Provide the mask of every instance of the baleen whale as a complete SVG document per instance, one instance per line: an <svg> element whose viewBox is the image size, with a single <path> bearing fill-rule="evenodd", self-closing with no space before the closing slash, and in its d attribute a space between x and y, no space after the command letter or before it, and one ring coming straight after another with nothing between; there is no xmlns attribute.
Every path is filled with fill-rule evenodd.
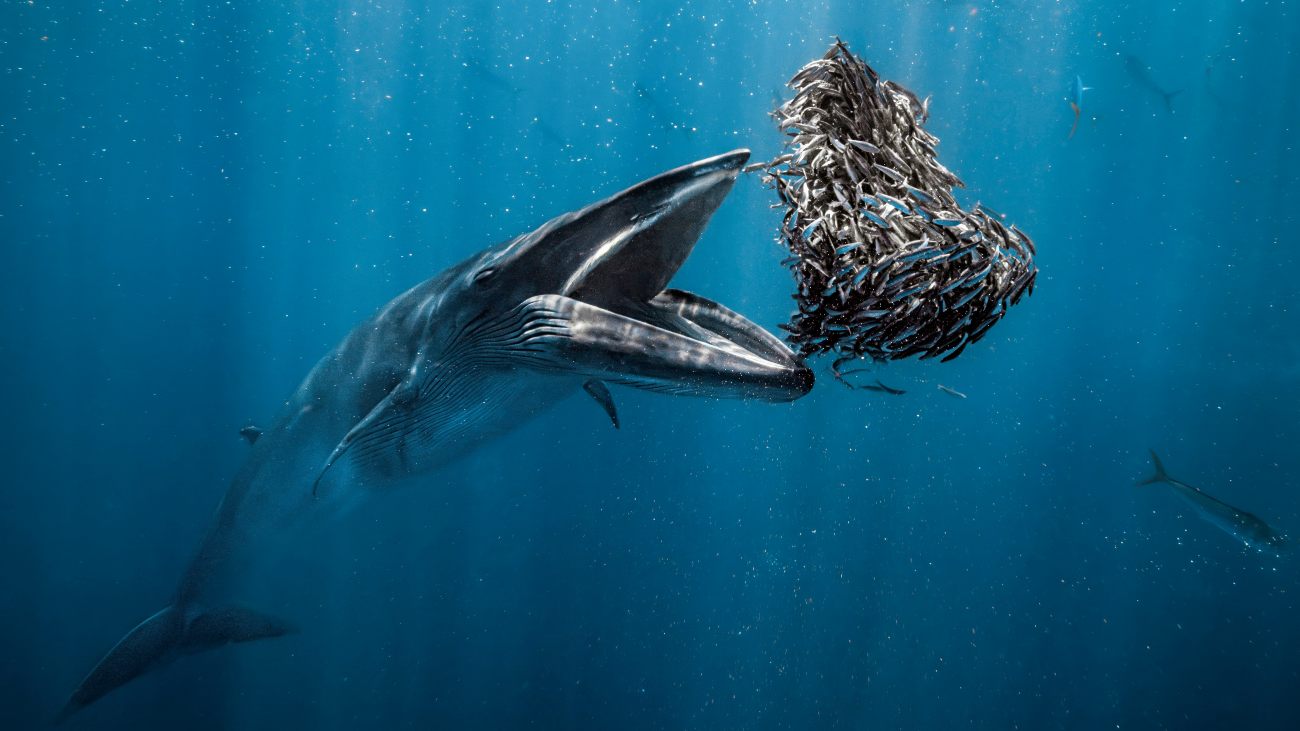
<svg viewBox="0 0 1300 731"><path fill-rule="evenodd" d="M131 630L98 662L72 694L60 716L76 712L124 684L180 656L229 644L279 636L291 631L291 624L233 601L249 562L267 561L265 551L249 549L259 538L322 514L334 514L380 487L434 471L580 391L593 397L616 427L619 421L608 383L670 394L788 402L804 396L813 386L813 374L782 341L741 315L702 296L666 287L692 250L714 212L728 194L750 153L740 149L665 172L576 212L554 218L537 229L475 255L405 292L357 327L316 364L268 429L244 428L250 451L219 505L211 527L168 603Z"/></svg>

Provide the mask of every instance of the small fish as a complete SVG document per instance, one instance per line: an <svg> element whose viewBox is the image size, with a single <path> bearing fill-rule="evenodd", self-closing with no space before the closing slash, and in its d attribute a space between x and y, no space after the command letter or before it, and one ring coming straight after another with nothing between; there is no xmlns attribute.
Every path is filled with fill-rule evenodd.
<svg viewBox="0 0 1300 731"><path fill-rule="evenodd" d="M906 393L906 390L902 389L894 388L882 383L879 379L876 379L874 384L868 384L860 386L861 388L873 391L886 393L892 395L902 395Z"/></svg>
<svg viewBox="0 0 1300 731"><path fill-rule="evenodd" d="M844 194L841 186L835 185L833 189L834 194L837 200L845 210L852 211L852 207Z"/></svg>
<svg viewBox="0 0 1300 731"><path fill-rule="evenodd" d="M993 267L992 261L983 270L973 273L965 279L965 285L973 285L978 283L988 276Z"/></svg>
<svg viewBox="0 0 1300 731"><path fill-rule="evenodd" d="M895 208L902 213L906 214L910 212L910 208L906 203L895 197L883 193L879 193L879 198L886 203Z"/></svg>
<svg viewBox="0 0 1300 731"><path fill-rule="evenodd" d="M922 261L936 258L942 255L941 251L937 249L928 247L922 247L915 251L903 255L899 260L905 262L911 262Z"/></svg>
<svg viewBox="0 0 1300 731"><path fill-rule="evenodd" d="M885 219L869 210L864 209L862 212L863 216L870 220L874 224L882 228L888 229L890 225Z"/></svg>
<svg viewBox="0 0 1300 731"><path fill-rule="evenodd" d="M904 271L904 272L895 276L886 281L886 289L893 289L899 284L905 281L911 277L913 273L909 271Z"/></svg>
<svg viewBox="0 0 1300 731"><path fill-rule="evenodd" d="M981 289L975 286L971 291L962 296L952 307L954 310L959 309L968 303L972 299L980 294L981 294Z"/></svg>
<svg viewBox="0 0 1300 731"><path fill-rule="evenodd" d="M1005 220L1006 216L990 208L982 202L977 202L975 209L983 212L987 215L1000 221Z"/></svg>
<svg viewBox="0 0 1300 731"><path fill-rule="evenodd" d="M967 399L967 395L942 384L938 384L938 390L960 399Z"/></svg>
<svg viewBox="0 0 1300 731"><path fill-rule="evenodd" d="M852 159L851 161L846 153L843 157L844 163L844 169L847 173L854 188L856 189L860 183L860 177L856 171Z"/></svg>
<svg viewBox="0 0 1300 731"><path fill-rule="evenodd" d="M915 198L920 202L930 205L934 204L934 199L926 192L910 185L903 185L908 194Z"/></svg>
<svg viewBox="0 0 1300 731"><path fill-rule="evenodd" d="M940 359L940 362L948 362L958 357L970 343L967 333L961 333L960 344L956 348Z"/></svg>
<svg viewBox="0 0 1300 731"><path fill-rule="evenodd" d="M868 309L859 312L854 315L854 321L878 319L890 314L890 310Z"/></svg>
<svg viewBox="0 0 1300 731"><path fill-rule="evenodd" d="M901 183L905 181L905 176L898 171L889 167L875 162L874 167L884 173L896 182Z"/></svg>
<svg viewBox="0 0 1300 731"><path fill-rule="evenodd" d="M850 139L849 143L860 150L873 154L877 154L881 151L877 146L868 142L860 140Z"/></svg>
<svg viewBox="0 0 1300 731"><path fill-rule="evenodd" d="M927 290L933 286L933 282L926 282L900 292L895 296L899 299L905 299L917 294L919 294Z"/></svg>
<svg viewBox="0 0 1300 731"><path fill-rule="evenodd" d="M1002 314L999 312L998 314L989 316L976 328L970 333L970 342L979 342L989 330L997 321L1001 319Z"/></svg>
<svg viewBox="0 0 1300 731"><path fill-rule="evenodd" d="M1073 124L1067 139L1072 139L1076 131L1080 119L1084 92L1093 88L1085 86L1080 76L1076 75L1072 89L1072 95L1069 101L1074 117Z"/></svg>

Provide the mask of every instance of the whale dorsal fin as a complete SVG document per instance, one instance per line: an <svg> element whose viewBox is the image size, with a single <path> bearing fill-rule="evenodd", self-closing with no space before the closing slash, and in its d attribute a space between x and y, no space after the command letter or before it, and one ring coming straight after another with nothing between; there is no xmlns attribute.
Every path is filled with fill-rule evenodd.
<svg viewBox="0 0 1300 731"><path fill-rule="evenodd" d="M249 425L242 428L239 433L247 440L250 445L255 443L262 434L263 433L261 429L253 425Z"/></svg>
<svg viewBox="0 0 1300 731"><path fill-rule="evenodd" d="M619 429L620 424L615 403L607 385L599 379L590 379L583 384L583 388L605 411L609 417L615 429Z"/></svg>

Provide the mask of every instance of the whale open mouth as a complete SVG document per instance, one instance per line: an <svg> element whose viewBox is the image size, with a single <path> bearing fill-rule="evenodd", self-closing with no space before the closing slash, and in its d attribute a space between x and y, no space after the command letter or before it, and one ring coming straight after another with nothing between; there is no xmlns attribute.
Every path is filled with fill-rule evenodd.
<svg viewBox="0 0 1300 731"><path fill-rule="evenodd" d="M712 215L726 197L749 156L748 150L737 150L662 173L580 211L556 219L518 241L515 265L528 262L565 275L552 292L525 300L523 314L534 319L528 348L552 367L577 370L605 380L662 392L782 401L795 400L812 389L813 374L781 340L743 316L707 298L667 287L698 241Z"/></svg>

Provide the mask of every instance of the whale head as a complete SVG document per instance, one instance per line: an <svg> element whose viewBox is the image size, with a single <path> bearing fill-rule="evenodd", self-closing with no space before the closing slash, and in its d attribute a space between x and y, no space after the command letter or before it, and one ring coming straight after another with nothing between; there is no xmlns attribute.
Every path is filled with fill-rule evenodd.
<svg viewBox="0 0 1300 731"><path fill-rule="evenodd" d="M430 341L446 342L489 331L499 337L482 339L482 346L517 356L515 364L554 371L568 369L578 374L667 392L784 401L798 399L812 387L813 375L782 342L758 325L718 303L667 287L699 240L710 219L731 190L750 152L737 150L667 171L575 212L558 216L532 231L474 256L454 269L450 281L442 283L435 314L430 317Z"/></svg>

